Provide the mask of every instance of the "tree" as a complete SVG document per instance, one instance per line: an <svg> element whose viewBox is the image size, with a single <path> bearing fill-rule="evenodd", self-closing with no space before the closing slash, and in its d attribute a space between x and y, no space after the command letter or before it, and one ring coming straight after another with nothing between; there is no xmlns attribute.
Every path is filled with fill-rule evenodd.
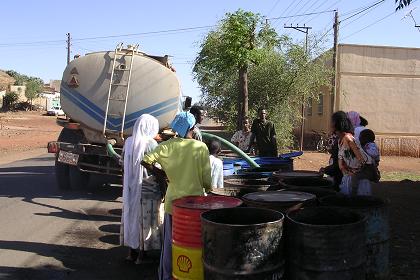
<svg viewBox="0 0 420 280"><path fill-rule="evenodd" d="M15 79L15 81L14 85L20 86L24 85L28 82L30 81L34 81L41 84L41 85L43 84L43 80L37 77L33 77L22 74L19 73L13 70L7 70L6 72L7 74Z"/></svg>
<svg viewBox="0 0 420 280"><path fill-rule="evenodd" d="M5 94L3 98L3 107L7 110L11 110L14 104L18 101L19 97L17 93L13 92L9 92Z"/></svg>
<svg viewBox="0 0 420 280"><path fill-rule="evenodd" d="M396 6L396 11L397 11L404 8L405 7L411 4L412 0L395 0Z"/></svg>
<svg viewBox="0 0 420 280"><path fill-rule="evenodd" d="M35 80L31 80L26 83L26 89L25 94L26 98L30 100L31 108L32 106L32 102L34 98L37 98L42 91L42 84Z"/></svg>
<svg viewBox="0 0 420 280"><path fill-rule="evenodd" d="M196 59L193 70L196 79L202 87L202 91L206 92L220 86L220 84L213 84L212 81L216 76L218 82L222 82L228 73L228 76L237 75L238 87L238 93L236 96L236 106L238 114L237 122L237 126L240 127L243 117L248 114L248 70L251 65L258 64L261 59L261 53L264 48L273 48L277 43L278 38L276 32L270 27L268 23L264 23L260 15L249 12L239 10L234 13L227 13L225 18L220 23L217 29L210 32L201 45L201 50Z"/></svg>
<svg viewBox="0 0 420 280"><path fill-rule="evenodd" d="M327 66L327 60L331 58L331 53L318 49L310 49L311 56L307 55L301 44L293 43L291 39L285 36L277 38L277 45L273 47L263 47L259 53L259 63L250 65L248 69L249 89L249 103L255 105L250 108L250 113L255 116L259 107L263 106L268 110L270 119L276 125L277 137L279 147L284 147L291 143L292 131L302 118L299 110L303 99L306 103L310 98L317 99L322 88L329 88L331 79L331 68ZM237 111L235 103L239 85L236 81L236 75L232 72L227 71L223 73L209 71L198 80L203 91L202 101L208 109L210 116L217 117L231 129L235 126L237 119Z"/></svg>

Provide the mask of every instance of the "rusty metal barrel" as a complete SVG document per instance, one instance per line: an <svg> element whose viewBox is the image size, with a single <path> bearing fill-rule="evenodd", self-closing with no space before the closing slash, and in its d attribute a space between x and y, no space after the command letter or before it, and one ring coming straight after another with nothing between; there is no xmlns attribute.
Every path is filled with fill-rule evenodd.
<svg viewBox="0 0 420 280"><path fill-rule="evenodd" d="M329 280L333 279L342 280L348 280L365 279L366 247L365 218L359 214L346 209L327 207L310 207L290 212L287 216L286 239L288 258L288 280L295 280L309 279L314 280Z"/></svg>
<svg viewBox="0 0 420 280"><path fill-rule="evenodd" d="M264 208L270 209L286 213L291 210L301 208L299 207L306 206L316 205L316 196L312 194L302 192L288 191L266 191L264 192L258 192L246 194L242 198L246 206Z"/></svg>
<svg viewBox="0 0 420 280"><path fill-rule="evenodd" d="M262 280L283 279L285 265L283 243L283 226L284 216L279 212L267 209L253 208L248 208L243 208L220 209L208 211L202 214L203 258L205 280Z"/></svg>
<svg viewBox="0 0 420 280"><path fill-rule="evenodd" d="M367 253L366 280L380 280L389 279L390 274L389 265L389 240L390 238L388 204L380 198L369 196L357 196L351 197L340 195L331 196L321 199L321 204L326 206L341 207L350 209L366 217Z"/></svg>
<svg viewBox="0 0 420 280"><path fill-rule="evenodd" d="M224 179L224 188L216 188L212 190L211 194L230 196L237 197L241 197L246 194L249 193L267 190L269 187L279 189L281 185L277 182L268 180L252 179Z"/></svg>

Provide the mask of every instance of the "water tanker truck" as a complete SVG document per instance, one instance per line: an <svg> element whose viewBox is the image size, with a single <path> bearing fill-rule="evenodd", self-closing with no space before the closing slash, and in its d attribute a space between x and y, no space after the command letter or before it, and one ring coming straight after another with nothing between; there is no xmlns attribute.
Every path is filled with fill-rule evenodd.
<svg viewBox="0 0 420 280"><path fill-rule="evenodd" d="M68 64L64 71L61 86L61 106L67 117L57 119L57 123L63 127L58 140L48 143L48 151L55 154L55 170L58 186L63 189L84 188L95 174L100 178L105 178L109 181L121 181L122 169L117 157L121 154L124 140L131 135L133 126L137 118L145 112L154 116L159 120L161 130L166 128L177 113L183 109L183 98L181 94L179 82L175 73L168 63L168 56L151 56L139 51L137 46L124 47L121 43L114 51L103 51L90 53L75 59Z"/></svg>

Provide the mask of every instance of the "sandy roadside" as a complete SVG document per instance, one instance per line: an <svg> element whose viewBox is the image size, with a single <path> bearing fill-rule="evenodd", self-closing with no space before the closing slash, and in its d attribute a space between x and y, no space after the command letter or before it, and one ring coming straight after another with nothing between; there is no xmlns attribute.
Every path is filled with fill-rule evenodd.
<svg viewBox="0 0 420 280"><path fill-rule="evenodd" d="M56 124L56 117L45 116L40 112L10 112L8 113L0 113L0 164L4 164L41 155L47 152L46 146L49 141L57 140L59 134L62 128Z"/></svg>

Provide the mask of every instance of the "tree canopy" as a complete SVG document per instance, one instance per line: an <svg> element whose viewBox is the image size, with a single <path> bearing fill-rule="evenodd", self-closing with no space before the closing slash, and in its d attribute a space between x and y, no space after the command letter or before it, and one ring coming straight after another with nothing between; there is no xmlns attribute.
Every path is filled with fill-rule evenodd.
<svg viewBox="0 0 420 280"><path fill-rule="evenodd" d="M193 69L194 75L202 90L202 98L201 103L207 107L210 115L219 119L233 130L241 114L238 104L238 97L241 91L241 85L238 81L238 68L243 64L247 65L248 90L250 107L248 116L255 116L259 107L263 106L268 110L270 119L276 127L279 146L285 146L290 143L294 126L299 123L302 117L299 109L302 102L307 102L310 98L317 99L322 89L330 87L331 79L331 68L327 62L331 56L329 52L313 58L305 52L303 45L294 42L286 36L280 36L268 25L257 20L260 16L238 11L241 16L248 15L252 20L243 20L246 26L251 26L257 22L261 25L253 49L242 50L247 43L240 34L244 34L243 24L235 25L238 18L229 13L216 29L209 32L201 45L201 50L198 55ZM228 27L233 28L232 32L224 24L233 21ZM222 38L227 38L227 42L223 42ZM235 32L235 27L242 30Z"/></svg>
<svg viewBox="0 0 420 280"><path fill-rule="evenodd" d="M25 94L26 98L30 100L30 101L32 105L32 101L35 97L36 99L42 91L42 86L40 83L35 80L31 80L26 83L26 89Z"/></svg>
<svg viewBox="0 0 420 280"><path fill-rule="evenodd" d="M261 61L263 53L266 49L273 48L278 42L278 38L276 32L268 24L264 22L262 17L258 14L241 10L239 10L234 13L227 13L216 29L209 32L201 45L201 50L196 58L193 71L195 77L205 92L211 91L213 87L217 87L220 81L225 79L226 73L230 73L234 76L238 76L239 90L235 100L237 100L236 106L239 113L239 124L242 116L248 114L248 80L247 78L249 66L258 64ZM215 81L214 77L218 77Z"/></svg>

